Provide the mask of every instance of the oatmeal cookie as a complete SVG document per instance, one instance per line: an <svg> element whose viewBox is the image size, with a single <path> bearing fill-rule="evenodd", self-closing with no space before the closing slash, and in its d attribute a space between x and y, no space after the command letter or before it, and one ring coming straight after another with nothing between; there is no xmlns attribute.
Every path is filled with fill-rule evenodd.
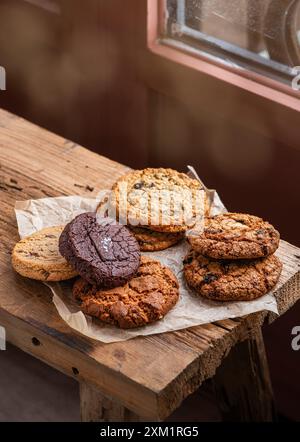
<svg viewBox="0 0 300 442"><path fill-rule="evenodd" d="M273 254L279 246L280 234L272 225L258 217L246 214L232 213L226 213L205 219L205 230L200 234L188 236L188 240L194 250L206 256L217 259L249 259L263 257Z"/></svg>
<svg viewBox="0 0 300 442"><path fill-rule="evenodd" d="M152 230L173 233L183 232L195 224L197 218L204 215L204 204L205 194L203 186L198 180L190 178L189 176L171 169L157 168L159 169L149 168L142 170L137 170L129 173L120 178L115 184L112 189L112 197L110 203L114 208L119 221L125 224L147 227ZM128 210L123 210L124 206L124 199Z"/></svg>
<svg viewBox="0 0 300 442"><path fill-rule="evenodd" d="M215 260L205 257L194 250L191 250L184 260L184 275L189 286L202 296L209 299L219 301L249 301L260 297L266 294L276 285L282 270L282 265L279 259L274 255L263 258L252 260Z"/></svg>

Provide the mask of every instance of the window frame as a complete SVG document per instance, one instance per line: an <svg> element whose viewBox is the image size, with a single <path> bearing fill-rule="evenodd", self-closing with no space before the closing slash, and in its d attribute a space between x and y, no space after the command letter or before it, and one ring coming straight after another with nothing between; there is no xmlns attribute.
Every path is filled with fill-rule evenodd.
<svg viewBox="0 0 300 442"><path fill-rule="evenodd" d="M166 4L167 0L147 0L148 15L147 40L148 47L152 53L161 56L165 58L223 81L269 100L298 111L300 111L300 91L297 91L287 84L283 83L254 71L236 66L225 64L222 61L203 53L203 52L181 41L165 36L164 30L166 25Z"/></svg>

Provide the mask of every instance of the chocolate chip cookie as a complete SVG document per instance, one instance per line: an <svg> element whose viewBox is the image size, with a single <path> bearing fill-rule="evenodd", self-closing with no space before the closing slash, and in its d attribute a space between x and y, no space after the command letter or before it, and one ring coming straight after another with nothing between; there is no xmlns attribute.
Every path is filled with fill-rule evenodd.
<svg viewBox="0 0 300 442"><path fill-rule="evenodd" d="M12 265L17 272L23 276L42 281L60 281L69 279L74 277L78 274L73 268L62 256L59 251L59 238L64 228L63 226L45 228L23 239L16 244L12 252Z"/></svg>
<svg viewBox="0 0 300 442"><path fill-rule="evenodd" d="M139 269L135 277L129 281L124 286L106 290L98 289L88 283L82 278L76 281L73 288L73 293L76 299L80 302L82 311L87 314L95 317L106 323L115 325L121 328L132 328L146 325L163 318L167 313L176 303L179 297L179 288L177 279L170 269L161 265L158 261L155 261L146 257L142 257Z"/></svg>
<svg viewBox="0 0 300 442"><path fill-rule="evenodd" d="M118 180L113 187L110 201L110 205L114 208L119 221L124 224L147 227L153 230L172 233L185 232L189 227L193 226L198 218L204 215L204 206L205 194L203 186L198 180L192 179L187 175L171 169L157 169L149 168L147 169L134 171L125 175Z"/></svg>
<svg viewBox="0 0 300 442"><path fill-rule="evenodd" d="M262 296L269 292L276 284L279 278L282 269L282 265L279 259L274 255L263 258L252 260L215 260L205 257L194 250L191 250L184 260L184 274L188 285L203 297L218 301L249 301Z"/></svg>
<svg viewBox="0 0 300 442"><path fill-rule="evenodd" d="M263 257L267 256L275 252L279 245L280 236L278 231L272 225L258 217L246 214L232 213L226 213L205 219L205 227L202 233L188 236L188 240L194 250L208 257L219 259L247 259Z"/></svg>
<svg viewBox="0 0 300 442"><path fill-rule="evenodd" d="M78 216L70 223L65 228L61 235L59 242L59 248L60 252L78 273L90 283L102 288L109 288L119 286L124 284L135 275L140 263L140 249L137 241L127 228L116 223L107 222L98 220L96 214L92 213L85 213Z"/></svg>
<svg viewBox="0 0 300 442"><path fill-rule="evenodd" d="M136 227L128 226L129 230L133 233L139 244L141 251L158 251L166 249L176 244L184 238L184 233L179 232L179 233L160 232L140 227Z"/></svg>

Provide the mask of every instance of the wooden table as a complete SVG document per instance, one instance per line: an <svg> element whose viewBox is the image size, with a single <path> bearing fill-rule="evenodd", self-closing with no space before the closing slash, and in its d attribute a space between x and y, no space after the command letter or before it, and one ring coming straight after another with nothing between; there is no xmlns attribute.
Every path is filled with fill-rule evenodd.
<svg viewBox="0 0 300 442"><path fill-rule="evenodd" d="M138 338L119 343L103 344L87 338L71 330L58 315L51 300L51 293L43 284L21 277L13 272L10 262L11 251L18 238L14 209L15 200L77 194L93 197L100 188L110 188L117 177L124 173L126 168L32 124L0 109L0 188L1 196L0 229L1 236L0 267L1 280L0 293L0 324L6 328L8 341L16 346L77 380L80 385L81 417L83 421L109 421L162 420L168 417L188 395L195 391L205 380L214 376L215 390L224 419L249 420L271 420L273 416L272 391L261 333L262 324L276 319L276 315L266 312L261 312L238 319L231 319L170 333ZM282 240L278 254L284 262L284 270L276 291L280 314L291 308L300 296L299 283L300 250Z"/></svg>

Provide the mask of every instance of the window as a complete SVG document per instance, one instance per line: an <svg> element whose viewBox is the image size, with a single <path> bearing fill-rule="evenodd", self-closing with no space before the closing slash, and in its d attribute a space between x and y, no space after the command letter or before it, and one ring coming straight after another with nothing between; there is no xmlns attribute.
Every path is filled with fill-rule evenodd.
<svg viewBox="0 0 300 442"><path fill-rule="evenodd" d="M196 52L207 59L241 72L250 71L289 85L296 74L294 67L300 65L300 0L165 0L165 20L161 35L163 43L194 53Z"/></svg>

